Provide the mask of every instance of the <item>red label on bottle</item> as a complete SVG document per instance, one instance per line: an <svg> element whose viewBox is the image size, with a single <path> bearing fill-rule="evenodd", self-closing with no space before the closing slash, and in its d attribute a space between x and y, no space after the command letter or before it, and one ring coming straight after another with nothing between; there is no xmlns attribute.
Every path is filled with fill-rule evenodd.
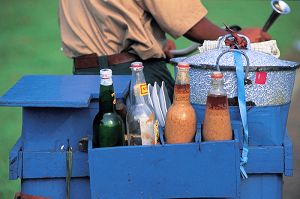
<svg viewBox="0 0 300 199"><path fill-rule="evenodd" d="M267 76L267 72L256 72L256 76L255 83L258 84L265 84L266 82Z"/></svg>

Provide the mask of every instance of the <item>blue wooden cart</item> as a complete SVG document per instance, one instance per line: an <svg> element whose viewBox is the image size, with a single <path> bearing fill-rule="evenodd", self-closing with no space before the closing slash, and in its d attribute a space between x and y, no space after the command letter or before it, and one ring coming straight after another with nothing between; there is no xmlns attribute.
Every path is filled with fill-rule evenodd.
<svg viewBox="0 0 300 199"><path fill-rule="evenodd" d="M243 134L237 107L231 107L230 111L234 130L234 139L230 141L208 142L201 142L201 136L196 136L195 143L171 145L101 148L94 149L90 145L86 149L87 138L92 136L92 121L98 109L99 81L99 76L45 76L26 76L21 79L5 94L0 99L0 106L16 106L23 107L23 123L21 136L11 151L9 159L10 180L21 179L21 193L30 196L58 199L66 198L66 194L70 192L70 198L74 199L105 198L204 198L208 198L277 199L282 198L283 175L292 176L292 145L286 129L286 122L289 104L270 107L253 107L248 110L249 132L249 160L245 168L249 179L241 179L240 174L240 155ZM126 76L114 76L113 80L117 98L122 98L127 91L130 77ZM197 113L198 127L203 120L204 107L200 105L193 105ZM278 128L278 123L283 128Z"/></svg>

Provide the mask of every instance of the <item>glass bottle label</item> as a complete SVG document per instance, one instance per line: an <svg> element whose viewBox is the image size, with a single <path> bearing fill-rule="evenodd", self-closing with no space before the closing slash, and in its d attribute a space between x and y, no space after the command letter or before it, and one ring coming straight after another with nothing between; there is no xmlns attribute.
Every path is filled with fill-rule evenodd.
<svg viewBox="0 0 300 199"><path fill-rule="evenodd" d="M143 84L136 84L134 87L134 92L135 96L144 96L148 94L148 87L146 83L141 83Z"/></svg>

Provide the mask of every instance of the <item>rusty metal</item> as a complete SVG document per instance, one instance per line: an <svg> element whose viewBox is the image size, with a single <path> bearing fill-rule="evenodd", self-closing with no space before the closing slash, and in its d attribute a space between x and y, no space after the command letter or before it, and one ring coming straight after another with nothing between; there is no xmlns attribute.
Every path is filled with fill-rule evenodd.
<svg viewBox="0 0 300 199"><path fill-rule="evenodd" d="M36 196L24 194L20 192L17 192L15 195L14 199L51 199L49 198L42 197L40 196Z"/></svg>

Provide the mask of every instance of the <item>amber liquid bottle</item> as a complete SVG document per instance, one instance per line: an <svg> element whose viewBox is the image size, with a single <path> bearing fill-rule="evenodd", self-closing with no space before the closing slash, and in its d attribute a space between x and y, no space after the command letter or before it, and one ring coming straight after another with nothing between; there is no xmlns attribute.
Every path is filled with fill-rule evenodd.
<svg viewBox="0 0 300 199"><path fill-rule="evenodd" d="M207 98L205 114L203 126L203 139L206 141L229 140L233 139L232 138L232 131L229 112L228 102L225 89L224 91L223 74L220 72L214 72L211 76L211 88L208 94Z"/></svg>
<svg viewBox="0 0 300 199"><path fill-rule="evenodd" d="M195 135L196 129L196 115L194 110L190 103L190 91L189 64L185 63L179 63L177 67L178 70L175 83L173 102L171 106L168 110L166 118L165 133L166 142L170 144L173 143L188 143L193 141Z"/></svg>

